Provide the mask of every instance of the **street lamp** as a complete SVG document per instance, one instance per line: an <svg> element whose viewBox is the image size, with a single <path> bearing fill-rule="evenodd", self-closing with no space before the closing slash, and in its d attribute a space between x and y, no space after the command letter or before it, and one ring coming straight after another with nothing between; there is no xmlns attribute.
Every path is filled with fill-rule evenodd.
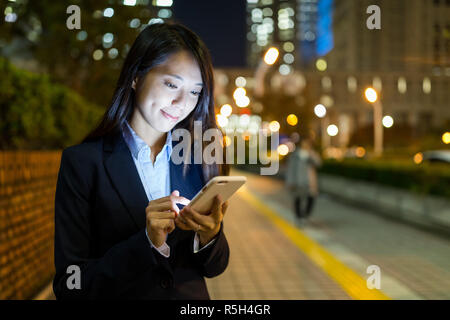
<svg viewBox="0 0 450 320"><path fill-rule="evenodd" d="M314 112L316 116L320 118L320 128L322 144L322 148L323 150L327 149L330 144L330 137L327 133L328 122L328 118L326 116L327 112L326 108L323 104L319 104L314 107Z"/></svg>
<svg viewBox="0 0 450 320"><path fill-rule="evenodd" d="M264 56L264 62L268 65L273 65L276 61L278 57L279 53L278 49L274 47L270 47Z"/></svg>
<svg viewBox="0 0 450 320"><path fill-rule="evenodd" d="M445 132L442 136L442 142L446 144L450 144L450 132Z"/></svg>
<svg viewBox="0 0 450 320"><path fill-rule="evenodd" d="M378 95L376 91L372 88L370 87L365 90L365 96L367 100L371 103L373 103L378 99Z"/></svg>
<svg viewBox="0 0 450 320"><path fill-rule="evenodd" d="M382 118L383 108L381 103L378 98L378 94L375 89L370 87L365 90L364 94L367 101L371 103L374 109L374 151L376 156L381 156L383 152L383 127Z"/></svg>
<svg viewBox="0 0 450 320"><path fill-rule="evenodd" d="M333 136L333 137L337 135L339 131L337 126L333 124L332 124L327 127L327 132L329 136Z"/></svg>
<svg viewBox="0 0 450 320"><path fill-rule="evenodd" d="M387 115L383 117L382 122L383 126L387 128L389 128L393 126L394 122L393 118L391 116Z"/></svg>
<svg viewBox="0 0 450 320"><path fill-rule="evenodd" d="M286 120L289 125L294 126L298 123L298 119L296 115L295 114L291 114L287 116Z"/></svg>
<svg viewBox="0 0 450 320"><path fill-rule="evenodd" d="M271 132L275 132L279 131L280 127L280 126L279 122L274 120L269 123L269 129Z"/></svg>
<svg viewBox="0 0 450 320"><path fill-rule="evenodd" d="M267 50L264 56L261 60L255 72L255 77L254 95L258 97L262 97L264 93L264 78L271 65L273 65L277 60L279 55L279 51L276 47L272 47Z"/></svg>
<svg viewBox="0 0 450 320"><path fill-rule="evenodd" d="M319 104L317 105L316 105L314 109L314 113L320 118L321 118L325 117L326 113L326 109L324 105L320 104Z"/></svg>
<svg viewBox="0 0 450 320"><path fill-rule="evenodd" d="M232 107L228 104L224 104L221 108L220 110L220 114L221 114L226 117L229 117L231 115L232 111Z"/></svg>

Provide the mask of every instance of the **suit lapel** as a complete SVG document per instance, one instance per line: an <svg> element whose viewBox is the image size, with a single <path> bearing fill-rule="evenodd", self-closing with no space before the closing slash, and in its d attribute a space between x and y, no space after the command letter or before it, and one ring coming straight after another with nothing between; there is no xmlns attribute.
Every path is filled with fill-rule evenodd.
<svg viewBox="0 0 450 320"><path fill-rule="evenodd" d="M126 207L130 216L139 230L143 229L146 225L145 209L148 204L148 199L142 184L130 152L122 136L121 132L118 132L113 135L105 138L104 147L105 154L104 157L104 165L114 187L117 191L119 196Z"/></svg>
<svg viewBox="0 0 450 320"><path fill-rule="evenodd" d="M146 219L145 210L149 202L135 165L132 156L120 131L104 138L104 165L114 187L117 191L119 196L127 209L128 213L139 231L146 226ZM169 166L170 168L170 182L171 186L170 191L178 190L181 196L192 199L201 188L203 182L192 165L187 172L186 177L183 177L183 164L174 164L171 158ZM168 237L167 244L173 244L179 230L176 228ZM173 147L179 142L173 141ZM182 208L184 206L178 205Z"/></svg>

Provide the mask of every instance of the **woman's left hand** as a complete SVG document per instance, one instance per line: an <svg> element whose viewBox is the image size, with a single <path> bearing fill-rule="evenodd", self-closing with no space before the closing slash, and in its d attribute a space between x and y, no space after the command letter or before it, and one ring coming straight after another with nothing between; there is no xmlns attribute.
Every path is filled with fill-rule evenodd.
<svg viewBox="0 0 450 320"><path fill-rule="evenodd" d="M203 246L210 242L217 234L219 232L221 223L228 206L228 201L222 202L220 195L217 195L214 200L211 212L208 214L201 214L195 210L187 206L182 209L175 220L175 224L181 229L186 230L191 230L196 231L200 239L200 245Z"/></svg>

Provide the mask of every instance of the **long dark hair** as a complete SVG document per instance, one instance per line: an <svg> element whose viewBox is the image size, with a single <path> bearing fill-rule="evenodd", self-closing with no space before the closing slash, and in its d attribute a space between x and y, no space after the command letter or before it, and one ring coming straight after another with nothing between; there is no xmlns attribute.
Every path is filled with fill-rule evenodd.
<svg viewBox="0 0 450 320"><path fill-rule="evenodd" d="M178 23L156 23L148 26L140 32L128 53L123 65L112 100L98 126L83 139L84 142L119 132L126 121L130 119L135 105L135 94L132 88L132 82L136 77L140 78L153 68L165 62L170 55L181 50L186 50L191 53L199 65L204 85L197 104L193 111L184 119L176 125L174 129L181 128L187 129L193 139L194 135L194 121L202 121L202 132L211 128L217 128L215 117L213 92L214 88L213 69L210 54L205 44L193 31ZM216 175L229 175L229 166L225 164L205 164L202 159L203 176L207 181ZM185 161L183 171L185 175L188 165Z"/></svg>

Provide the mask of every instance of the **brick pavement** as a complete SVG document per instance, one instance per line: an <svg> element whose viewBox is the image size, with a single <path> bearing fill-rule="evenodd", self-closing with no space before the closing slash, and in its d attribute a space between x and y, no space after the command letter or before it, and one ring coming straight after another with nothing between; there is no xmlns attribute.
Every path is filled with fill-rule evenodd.
<svg viewBox="0 0 450 320"><path fill-rule="evenodd" d="M332 244L338 244L370 264L378 265L385 277L389 277L397 282L397 287L391 287L392 292L396 292L399 285L409 290L407 297L417 297L423 299L450 299L450 239L439 234L391 219L385 217L371 210L353 206L336 201L332 198L323 195L318 198L314 212L307 224L302 226L303 232L313 231L328 239L330 247L325 246L329 251ZM282 216L287 220L292 219L292 202L281 181L267 177L251 175L248 185L253 192L264 198L267 203L272 202L278 204L288 215ZM242 174L236 171L232 174ZM395 300L397 295L391 295ZM401 295L396 299L404 297Z"/></svg>
<svg viewBox="0 0 450 320"><path fill-rule="evenodd" d="M346 299L350 298L339 286L314 264L278 229L270 221L248 204L237 193L230 201L230 205L224 221L224 228L230 247L230 264L224 273L213 279L207 279L208 288L212 299Z"/></svg>

